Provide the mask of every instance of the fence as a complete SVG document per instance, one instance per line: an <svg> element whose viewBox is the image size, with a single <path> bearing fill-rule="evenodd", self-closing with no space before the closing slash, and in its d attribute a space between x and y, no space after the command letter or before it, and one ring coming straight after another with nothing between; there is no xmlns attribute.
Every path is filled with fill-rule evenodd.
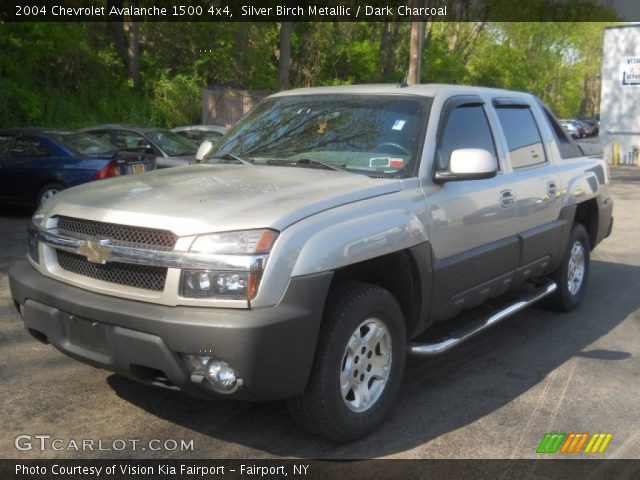
<svg viewBox="0 0 640 480"><path fill-rule="evenodd" d="M230 126L234 124L256 105L258 102L273 92L268 91L246 90L241 90L221 87L202 91L202 123L224 126Z"/></svg>

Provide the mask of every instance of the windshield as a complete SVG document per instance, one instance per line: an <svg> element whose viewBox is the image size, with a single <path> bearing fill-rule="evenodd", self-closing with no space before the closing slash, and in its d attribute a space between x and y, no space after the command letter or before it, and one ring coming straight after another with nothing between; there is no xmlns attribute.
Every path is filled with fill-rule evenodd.
<svg viewBox="0 0 640 480"><path fill-rule="evenodd" d="M183 137L173 132L166 130L155 130L147 133L147 137L160 148L163 152L169 156L182 156L195 155L198 147Z"/></svg>
<svg viewBox="0 0 640 480"><path fill-rule="evenodd" d="M80 154L89 156L109 154L117 150L117 147L107 142L87 134L81 133L59 133L51 136L64 145Z"/></svg>
<svg viewBox="0 0 640 480"><path fill-rule="evenodd" d="M231 129L207 157L208 162L215 163L220 157L231 153L257 163L298 166L315 166L324 163L371 175L413 176L432 98L398 95L334 95L293 96L267 99Z"/></svg>

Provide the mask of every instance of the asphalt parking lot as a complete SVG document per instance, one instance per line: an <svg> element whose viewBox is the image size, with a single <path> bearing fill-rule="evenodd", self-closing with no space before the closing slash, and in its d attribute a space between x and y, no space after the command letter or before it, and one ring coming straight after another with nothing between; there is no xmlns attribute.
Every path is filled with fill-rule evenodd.
<svg viewBox="0 0 640 480"><path fill-rule="evenodd" d="M260 404L197 400L175 393L146 387L105 371L83 365L32 339L24 330L9 293L7 271L24 253L28 213L0 211L0 404L3 420L0 424L0 458L93 458L97 457L236 458L304 457L311 458L535 458L538 445L546 432L608 432L614 435L602 458L640 458L640 244L640 169L636 167L615 167L613 188L615 224L613 234L593 252L591 275L585 299L576 312L559 315L535 306L449 353L434 359L410 359L394 412L382 428L364 440L348 445L335 445L301 431L290 418L283 402ZM112 447L114 439L141 439L137 449L112 450L16 450L15 438L22 434L74 440L91 439ZM169 450L141 450L152 439L193 442L193 450L183 451L169 443Z"/></svg>

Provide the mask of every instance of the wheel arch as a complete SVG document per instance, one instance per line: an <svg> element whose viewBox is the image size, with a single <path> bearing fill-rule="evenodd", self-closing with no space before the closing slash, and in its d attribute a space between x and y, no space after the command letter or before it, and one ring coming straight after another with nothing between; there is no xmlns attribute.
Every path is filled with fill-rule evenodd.
<svg viewBox="0 0 640 480"><path fill-rule="evenodd" d="M57 184L62 185L64 189L69 188L67 183L58 178L54 177L49 177L49 176L42 179L35 183L31 193L31 197L34 203L37 203L39 192L46 186L52 184Z"/></svg>
<svg viewBox="0 0 640 480"><path fill-rule="evenodd" d="M342 281L358 281L377 285L389 291L397 300L402 310L408 338L412 337L424 330L430 306L431 288L431 253L428 241L416 246L401 250L336 269L331 284Z"/></svg>
<svg viewBox="0 0 640 480"><path fill-rule="evenodd" d="M596 247L599 221L599 211L597 201L598 200L594 198L577 204L574 220L574 223L579 223L583 225L587 232L589 238L590 248L592 250Z"/></svg>

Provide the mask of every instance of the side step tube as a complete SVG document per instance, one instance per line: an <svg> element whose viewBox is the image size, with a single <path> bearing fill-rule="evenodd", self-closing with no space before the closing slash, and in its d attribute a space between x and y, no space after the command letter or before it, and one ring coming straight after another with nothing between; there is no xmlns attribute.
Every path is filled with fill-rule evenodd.
<svg viewBox="0 0 640 480"><path fill-rule="evenodd" d="M536 289L535 291L518 301L500 310L488 317L478 322L475 322L467 328L457 332L451 337L435 343L413 343L409 345L409 354L416 356L422 356L426 357L439 355L444 353L455 347L484 330L498 323L504 319L524 309L534 303L556 291L557 285L554 281L549 283Z"/></svg>

